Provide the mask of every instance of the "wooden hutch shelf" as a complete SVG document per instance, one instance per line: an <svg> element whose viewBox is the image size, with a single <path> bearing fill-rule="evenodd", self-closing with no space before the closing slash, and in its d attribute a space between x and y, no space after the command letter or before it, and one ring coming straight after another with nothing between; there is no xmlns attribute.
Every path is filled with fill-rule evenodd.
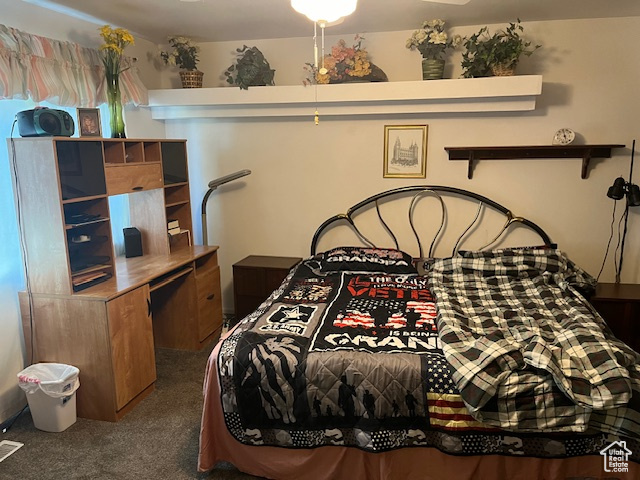
<svg viewBox="0 0 640 480"><path fill-rule="evenodd" d="M198 351L219 335L223 324L217 246L191 246L190 233L192 226L186 140L41 137L8 139L9 149L15 157L16 196L20 205L29 291L20 293L23 327L28 356L35 362L58 362L79 367L81 385L77 393L77 413L79 417L116 422L153 390L156 380L155 347ZM110 215L109 196L127 194L130 222L141 231L143 255L134 257L116 256ZM169 235L169 221L178 223L185 235Z"/></svg>
<svg viewBox="0 0 640 480"><path fill-rule="evenodd" d="M473 147L444 147L449 155L449 160L459 160L468 161L468 178L472 179L475 162L479 160L502 160L525 159L569 159L582 158L581 178L585 180L588 176L589 165L592 158L610 158L612 148L625 148L623 144L605 144L603 145L554 145L532 146L495 146Z"/></svg>

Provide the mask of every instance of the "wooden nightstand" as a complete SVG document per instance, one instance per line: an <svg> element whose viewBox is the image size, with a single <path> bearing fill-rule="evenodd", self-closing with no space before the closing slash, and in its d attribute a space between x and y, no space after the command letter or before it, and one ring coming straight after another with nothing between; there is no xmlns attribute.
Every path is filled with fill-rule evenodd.
<svg viewBox="0 0 640 480"><path fill-rule="evenodd" d="M303 259L295 257L257 256L251 255L233 265L233 279L236 322L255 310L275 289L279 287L291 269Z"/></svg>
<svg viewBox="0 0 640 480"><path fill-rule="evenodd" d="M601 315L610 327L614 334L630 346L635 350L640 352L640 285L635 284L598 283L595 294L591 299L591 303Z"/></svg>

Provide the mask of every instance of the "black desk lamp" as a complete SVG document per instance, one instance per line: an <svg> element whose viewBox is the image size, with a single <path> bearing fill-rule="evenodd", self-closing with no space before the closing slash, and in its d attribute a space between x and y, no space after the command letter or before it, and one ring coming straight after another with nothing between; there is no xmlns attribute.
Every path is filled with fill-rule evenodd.
<svg viewBox="0 0 640 480"><path fill-rule="evenodd" d="M617 201L626 197L626 204L623 216L624 220L624 228L620 248L619 260L616 272L615 283L619 283L622 269L623 257L627 228L629 207L640 206L640 188L635 184L631 183L632 179L634 162L635 140L633 140L631 156L631 160L629 177L629 181L625 181L624 177L618 177L614 182L612 186L608 188L607 196Z"/></svg>
<svg viewBox="0 0 640 480"><path fill-rule="evenodd" d="M208 190L203 197L201 209L202 223L202 229L203 245L207 245L207 231L206 208L206 204L210 195L220 186L224 184L238 179L251 174L251 170L245 169L213 180L208 183Z"/></svg>

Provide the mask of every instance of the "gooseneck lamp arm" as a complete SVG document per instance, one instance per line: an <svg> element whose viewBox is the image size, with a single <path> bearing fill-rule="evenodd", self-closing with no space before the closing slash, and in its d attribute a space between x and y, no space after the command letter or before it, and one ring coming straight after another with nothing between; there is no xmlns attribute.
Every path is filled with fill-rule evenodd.
<svg viewBox="0 0 640 480"><path fill-rule="evenodd" d="M201 207L202 229L202 233L203 245L207 245L208 240L207 235L206 205L210 196L219 186L251 174L251 170L245 169L210 181L208 184L208 189L203 198Z"/></svg>

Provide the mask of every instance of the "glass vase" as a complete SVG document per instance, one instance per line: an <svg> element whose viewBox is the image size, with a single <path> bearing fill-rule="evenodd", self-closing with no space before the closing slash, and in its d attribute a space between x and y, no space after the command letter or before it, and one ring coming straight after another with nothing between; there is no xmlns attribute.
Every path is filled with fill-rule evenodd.
<svg viewBox="0 0 640 480"><path fill-rule="evenodd" d="M107 98L110 120L111 138L126 138L122 103L119 82L119 74L114 74L106 73L107 87Z"/></svg>

